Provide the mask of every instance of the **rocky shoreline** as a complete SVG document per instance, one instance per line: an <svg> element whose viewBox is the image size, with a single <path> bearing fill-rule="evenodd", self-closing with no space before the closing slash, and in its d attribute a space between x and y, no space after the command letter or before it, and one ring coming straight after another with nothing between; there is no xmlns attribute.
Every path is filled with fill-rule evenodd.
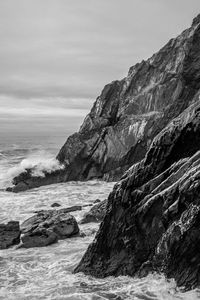
<svg viewBox="0 0 200 300"><path fill-rule="evenodd" d="M52 173L45 173L43 177L33 176L31 168L13 179L14 186L6 190L16 192L53 183L74 180L86 180L96 178L107 180L121 179L114 187L107 200L97 205L96 209L92 208L84 217L83 222L98 221L102 222L95 238L76 268L74 272L82 272L99 277L125 275L136 276L144 276L153 271L165 273L166 277L176 279L177 285L190 289L200 286L200 100L200 14L194 20L191 27L186 30L175 39L170 40L163 48L149 59L131 67L127 77L120 81L115 81L105 87L102 93L97 99L92 109L81 127L79 132L69 137L67 141L58 154L57 159L65 167ZM46 240L52 242L59 238L55 232L68 232L69 228L60 230L46 220L53 218L57 219L57 214L46 212L37 213L36 220L40 219L39 226L31 221L31 235L45 235ZM76 235L79 230L74 220L67 212L66 221L74 225ZM54 230L48 231L52 225ZM24 233L29 235L29 230Z"/></svg>
<svg viewBox="0 0 200 300"><path fill-rule="evenodd" d="M35 211L35 215L31 217L26 220L20 225L18 221L11 221L6 224L0 224L0 249L5 249L17 245L17 248L21 248L44 247L55 243L59 240L65 239L73 237L84 237L85 233L80 231L79 225L74 216L69 213L81 210L84 206L93 206L89 211L85 213L79 223L82 224L93 222L99 222L104 218L107 200L101 201L97 199L93 204L87 205L78 205L65 208L57 209L51 209L47 210ZM60 205L53 203L52 207L59 207Z"/></svg>

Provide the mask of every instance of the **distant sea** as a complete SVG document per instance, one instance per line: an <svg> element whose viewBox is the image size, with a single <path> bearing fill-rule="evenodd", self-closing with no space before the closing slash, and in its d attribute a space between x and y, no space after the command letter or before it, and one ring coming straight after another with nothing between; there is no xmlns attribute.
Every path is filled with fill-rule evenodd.
<svg viewBox="0 0 200 300"><path fill-rule="evenodd" d="M82 274L73 274L73 269L79 261L90 243L94 239L95 233L98 229L98 224L89 223L91 224L80 225L80 229L86 233L85 238L77 237L60 241L56 244L46 247L41 248L21 249L16 250L15 247L5 250L0 250L0 299L27 300L41 299L56 300L70 300L89 299L93 300L108 299L128 299L132 300L137 299L151 300L156 299L160 300L181 299L189 300L200 299L200 291L196 290L184 293L179 290L173 280L166 280L163 275L152 274L142 279L125 276L116 278L112 277L102 279L98 279ZM4 223L11 220L17 220L22 222L33 215L35 210L50 209L52 203L57 202L61 204L61 208L73 205L92 204L97 198L102 200L106 198L113 187L114 183L108 183L99 181L79 182L71 182L47 186L16 194L5 192L5 187L11 184L12 178L26 167L38 163L46 168L54 166L55 161L54 159L60 148L66 140L66 136L54 135L54 137L50 132L49 135L41 136L30 135L18 136L17 135L0 137L0 223ZM86 207L83 211L79 211L72 213L79 221L88 208Z"/></svg>

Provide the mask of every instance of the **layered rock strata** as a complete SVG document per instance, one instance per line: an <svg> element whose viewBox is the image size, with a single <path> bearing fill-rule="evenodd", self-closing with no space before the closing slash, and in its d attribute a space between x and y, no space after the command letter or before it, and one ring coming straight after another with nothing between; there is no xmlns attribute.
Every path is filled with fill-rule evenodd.
<svg viewBox="0 0 200 300"><path fill-rule="evenodd" d="M136 275L143 276L153 271L164 272L168 278L174 277L178 285L193 288L200 285L200 162L200 104L199 95L195 96L196 101L157 135L145 157L142 161L132 166L115 186L109 197L105 216L93 243L89 247L75 271L80 271L100 277L112 275Z"/></svg>

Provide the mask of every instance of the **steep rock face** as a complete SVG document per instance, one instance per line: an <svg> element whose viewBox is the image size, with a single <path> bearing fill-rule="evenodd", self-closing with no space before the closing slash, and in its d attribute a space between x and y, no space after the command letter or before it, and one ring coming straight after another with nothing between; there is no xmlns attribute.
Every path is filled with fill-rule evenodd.
<svg viewBox="0 0 200 300"><path fill-rule="evenodd" d="M18 191L47 184L73 180L87 180L95 178L100 178L106 180L115 180L120 178L124 172L133 164L143 159L154 137L175 117L191 104L200 86L200 58L199 54L200 40L200 19L199 15L193 22L192 26L175 39L171 39L159 52L155 54L149 59L141 62L130 68L128 76L120 81L115 81L105 86L101 94L96 100L90 112L83 122L79 132L70 136L60 151L57 157L61 164L65 164L65 169L49 174L45 174L45 177L33 177L30 169L26 172L22 181L19 176L14 179L14 187L8 190L14 191Z"/></svg>
<svg viewBox="0 0 200 300"><path fill-rule="evenodd" d="M167 125L171 119L179 115L189 104L199 88L200 68L199 48L200 44L200 30L197 20L191 28L183 32L178 38L170 40L169 43L149 59L136 65L129 70L128 76L121 81L115 81L105 87L101 95L97 99L91 111L85 120L79 132L69 138L59 153L57 158L63 163L67 164L69 170L73 164L73 168L68 175L68 179L90 179L94 177L98 177L111 180L118 179L127 168L132 164L142 159L156 134ZM74 163L76 167L74 172Z"/></svg>
<svg viewBox="0 0 200 300"><path fill-rule="evenodd" d="M194 102L180 115L170 122L168 126L159 133L152 143L150 148L145 157L142 161L134 165L125 173L120 182L116 184L108 199L106 214L94 241L88 249L75 271L82 271L88 274L102 277L110 275L138 275L143 276L152 271L162 271L169 277L174 277L178 284L190 289L200 285L200 237L200 108L199 94L195 96Z"/></svg>

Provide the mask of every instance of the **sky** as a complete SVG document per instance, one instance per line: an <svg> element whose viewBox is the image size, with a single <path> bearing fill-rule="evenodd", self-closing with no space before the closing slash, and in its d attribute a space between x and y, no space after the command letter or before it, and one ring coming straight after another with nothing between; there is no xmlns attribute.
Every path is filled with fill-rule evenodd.
<svg viewBox="0 0 200 300"><path fill-rule="evenodd" d="M89 111L93 103L105 85L114 80L123 78L127 73L129 68L136 63L149 57L156 52L170 39L176 36L192 24L192 20L200 11L200 0L74 0L0 0L0 137L10 133L19 134L68 134L77 131L85 116Z"/></svg>

